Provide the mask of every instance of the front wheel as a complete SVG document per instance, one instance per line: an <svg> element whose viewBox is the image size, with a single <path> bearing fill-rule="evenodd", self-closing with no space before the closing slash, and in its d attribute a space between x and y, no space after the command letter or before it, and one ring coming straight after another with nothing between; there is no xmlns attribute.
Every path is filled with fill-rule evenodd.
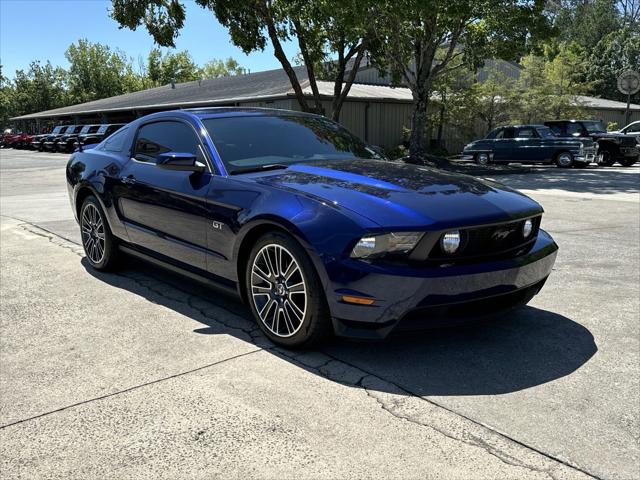
<svg viewBox="0 0 640 480"><path fill-rule="evenodd" d="M573 164L573 158L570 152L562 152L557 155L556 160L556 165L560 168L570 168Z"/></svg>
<svg viewBox="0 0 640 480"><path fill-rule="evenodd" d="M269 339L275 343L290 348L306 348L324 339L332 330L324 290L312 263L304 249L289 235L279 232L272 232L261 237L253 247L247 265L245 280L247 295L251 310L260 328Z"/></svg>
<svg viewBox="0 0 640 480"><path fill-rule="evenodd" d="M488 164L490 160L489 155L488 153L479 153L475 155L475 162L480 165L486 165Z"/></svg>
<svg viewBox="0 0 640 480"><path fill-rule="evenodd" d="M92 267L98 270L105 271L114 269L117 265L119 254L117 243L115 238L111 232L103 211L96 197L90 195L83 202L80 213L80 223L82 243L87 260Z"/></svg>

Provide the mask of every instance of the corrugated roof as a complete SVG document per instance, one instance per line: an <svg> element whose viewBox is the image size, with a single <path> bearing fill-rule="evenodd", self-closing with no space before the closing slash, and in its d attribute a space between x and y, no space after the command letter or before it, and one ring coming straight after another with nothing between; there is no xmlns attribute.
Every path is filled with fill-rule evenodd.
<svg viewBox="0 0 640 480"><path fill-rule="evenodd" d="M239 102L274 99L294 95L287 74L281 68L267 71L252 73L243 75L175 84L175 89L169 85L51 110L15 117L14 120L22 120L107 112L221 105ZM409 88L366 84L353 84L349 94L350 99L409 102L413 100ZM586 96L578 96L578 101L588 107L602 109L625 110L626 103ZM308 82L308 76L304 66L293 67L305 94L312 95ZM320 94L327 97L333 97L333 82L317 81ZM640 105L632 104L631 110L640 110Z"/></svg>
<svg viewBox="0 0 640 480"><path fill-rule="evenodd" d="M228 77L181 83L176 84L174 89L169 85L60 108L16 117L17 120L44 118L68 115L155 108L205 105L210 104L231 103L239 101L284 96L288 94L291 89L290 82L284 70L280 69L273 70ZM307 79L306 69L302 67L294 67L298 79L302 82Z"/></svg>
<svg viewBox="0 0 640 480"><path fill-rule="evenodd" d="M626 102L622 102L594 97L586 96L577 96L577 101L585 106L593 108L603 109L626 110ZM640 111L640 104L631 104L629 109L636 111Z"/></svg>

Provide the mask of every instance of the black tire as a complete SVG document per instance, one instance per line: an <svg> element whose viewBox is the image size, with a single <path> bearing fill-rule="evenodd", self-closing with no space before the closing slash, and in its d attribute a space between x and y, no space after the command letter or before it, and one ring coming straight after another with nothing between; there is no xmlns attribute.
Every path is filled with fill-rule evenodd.
<svg viewBox="0 0 640 480"><path fill-rule="evenodd" d="M109 227L104 211L95 196L91 195L84 200L80 210L79 219L82 243L85 253L85 257L91 266L97 270L104 271L109 271L117 268L120 255L116 239L113 235Z"/></svg>
<svg viewBox="0 0 640 480"><path fill-rule="evenodd" d="M556 165L560 168L570 168L574 164L572 153L565 151L558 153L555 158Z"/></svg>
<svg viewBox="0 0 640 480"><path fill-rule="evenodd" d="M604 166L609 167L613 166L615 163L615 156L610 151L605 149L601 152L602 158L600 164Z"/></svg>
<svg viewBox="0 0 640 480"><path fill-rule="evenodd" d="M248 260L245 273L245 283L248 303L258 325L264 334L274 343L289 348L308 348L319 343L331 334L331 324L329 311L323 287L316 271L306 252L293 237L275 230L260 237L253 247ZM280 255L280 259L276 264L276 255ZM290 262L290 257L295 263Z"/></svg>
<svg viewBox="0 0 640 480"><path fill-rule="evenodd" d="M483 152L479 152L481 153L477 153L474 157L474 161L479 165L487 165L491 162L489 153Z"/></svg>
<svg viewBox="0 0 640 480"><path fill-rule="evenodd" d="M630 167L637 163L638 162L638 158L634 158L632 159L625 159L619 160L620 165L623 167Z"/></svg>

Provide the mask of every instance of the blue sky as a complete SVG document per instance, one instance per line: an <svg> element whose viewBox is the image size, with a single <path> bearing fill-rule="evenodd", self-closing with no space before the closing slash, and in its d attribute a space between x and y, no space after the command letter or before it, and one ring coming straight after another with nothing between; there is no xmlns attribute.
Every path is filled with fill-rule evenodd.
<svg viewBox="0 0 640 480"><path fill-rule="evenodd" d="M53 65L68 66L63 53L70 44L81 38L86 38L90 41L106 44L113 48L118 48L137 61L139 55L145 57L154 44L152 39L143 27L134 32L127 29L119 29L117 23L107 15L112 2L105 0L0 0L0 61L4 75L13 78L16 69L26 69L31 60L51 61ZM205 10L188 0L183 0L187 8L185 26L176 42L176 50L188 50L199 65L211 59L233 57L242 65L253 72L280 67L269 45L265 51L246 55L231 43L226 29L218 23L210 11ZM285 49L290 60L297 52L296 46L290 43Z"/></svg>

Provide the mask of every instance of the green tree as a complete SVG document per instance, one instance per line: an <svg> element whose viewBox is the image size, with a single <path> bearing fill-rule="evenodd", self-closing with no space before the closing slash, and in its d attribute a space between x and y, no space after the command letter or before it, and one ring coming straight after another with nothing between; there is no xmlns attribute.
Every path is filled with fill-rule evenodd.
<svg viewBox="0 0 640 480"><path fill-rule="evenodd" d="M4 127L8 124L9 118L14 116L16 107L14 99L15 99L15 89L12 83L2 72L2 65L0 65L0 127Z"/></svg>
<svg viewBox="0 0 640 480"><path fill-rule="evenodd" d="M626 96L617 90L617 78L624 71L628 69L640 70L640 32L634 31L630 28L625 28L611 33L601 39L593 50L590 56L590 68L586 76L588 80L595 84L594 92L596 96L615 100L626 101ZM639 98L637 93L634 98Z"/></svg>
<svg viewBox="0 0 640 480"><path fill-rule="evenodd" d="M53 67L49 61L43 65L38 61L31 62L27 71L17 70L13 84L14 88L14 102L15 108L13 114L15 116L57 108L67 105L69 101L65 86L66 76L65 70L59 67Z"/></svg>
<svg viewBox="0 0 640 480"><path fill-rule="evenodd" d="M123 53L119 51L114 51L108 46L97 43L92 43L85 39L81 39L75 44L70 45L65 54L70 65L67 74L70 98L73 103L79 103L113 96L132 91L140 87L141 83L135 76L130 59Z"/></svg>
<svg viewBox="0 0 640 480"><path fill-rule="evenodd" d="M554 26L558 34L559 42L575 43L588 50L594 48L601 38L612 32L619 30L622 26L622 17L617 0L562 0L548 3L554 17Z"/></svg>
<svg viewBox="0 0 640 480"><path fill-rule="evenodd" d="M221 24L228 28L233 43L247 53L264 50L270 41L275 55L288 77L301 108L305 111L323 112L320 94L316 79L316 72L330 58L335 67L320 73L323 77L334 81L334 101L332 105L332 117L337 118L367 48L366 35L371 29L373 11L367 3L354 0L319 0L312 2L297 0L196 0L197 4L213 12ZM134 0L112 0L112 16L121 26L133 29L143 26L159 45L173 47L179 31L184 26L185 16L184 6L176 0L152 0L145 2ZM306 68L314 104L310 106L291 62L284 53L283 42L297 39L301 57Z"/></svg>
<svg viewBox="0 0 640 480"><path fill-rule="evenodd" d="M423 163L428 148L426 134L429 125L428 108L435 82L440 77L465 66L472 69L480 67L488 57L515 58L524 51L532 38L549 34L548 18L543 14L544 1L540 0L525 1L513 0L480 0L471 2L467 0L379 0L376 27L376 38L380 44L373 46L373 59L383 70L387 65L394 80L410 87L413 97L412 129L410 137L410 162Z"/></svg>
<svg viewBox="0 0 640 480"><path fill-rule="evenodd" d="M148 55L147 74L150 86L154 86L165 85L174 82L180 83L196 80L200 78L201 70L187 51L182 51L174 53L167 52L163 55L160 49L154 47Z"/></svg>
<svg viewBox="0 0 640 480"><path fill-rule="evenodd" d="M214 59L204 64L201 70L200 76L204 79L216 78L230 76L246 74L247 70L234 59L230 57L225 60Z"/></svg>

